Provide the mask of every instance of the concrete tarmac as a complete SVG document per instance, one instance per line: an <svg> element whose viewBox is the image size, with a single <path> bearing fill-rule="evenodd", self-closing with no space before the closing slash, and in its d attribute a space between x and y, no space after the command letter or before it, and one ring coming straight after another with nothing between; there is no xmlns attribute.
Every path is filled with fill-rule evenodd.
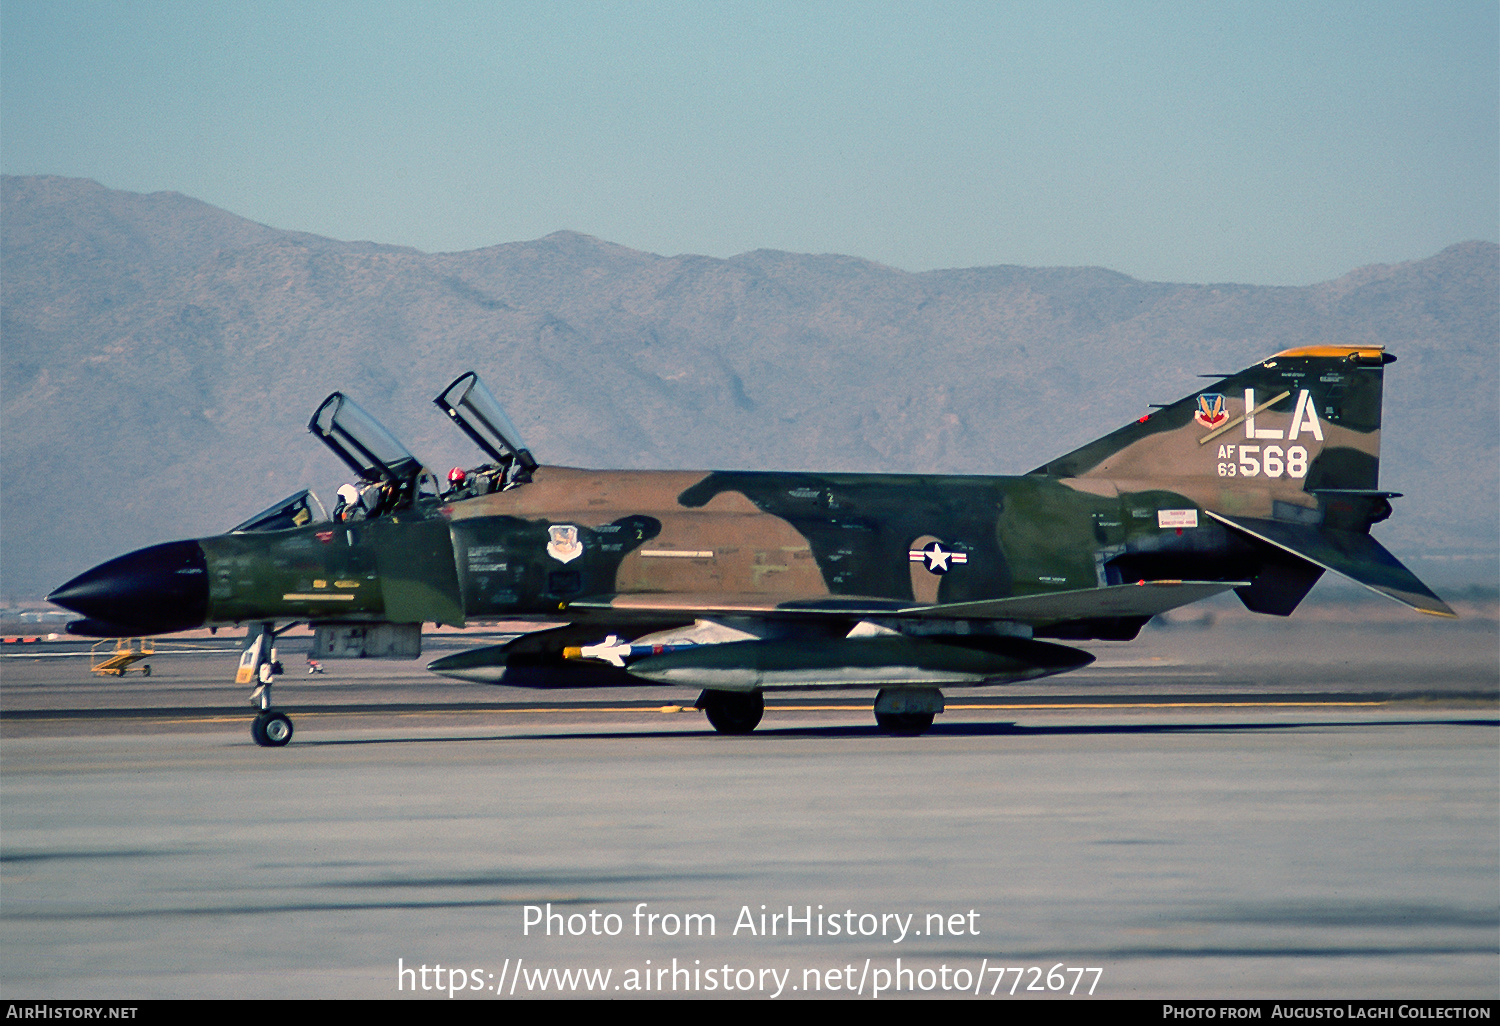
<svg viewBox="0 0 1500 1026"><path fill-rule="evenodd" d="M677 690L540 694L442 681L411 663L330 664L326 676L298 678L302 658L289 650L277 697L298 725L290 747L263 751L249 741L245 689L227 685L235 654L197 651L154 657L152 677L97 681L66 644L7 649L0 665L0 991L6 999L200 997L442 997L522 998L569 988L551 969L611 974L570 978L577 994L794 997L946 996L1006 1000L1042 996L1165 998L1490 998L1500 992L1500 678L1494 621L1254 625L1239 620L1148 631L1133 645L1096 645L1097 665L1050 682L949 693L950 709L923 738L879 735L863 693L774 696L761 727L748 738L715 735Z"/></svg>

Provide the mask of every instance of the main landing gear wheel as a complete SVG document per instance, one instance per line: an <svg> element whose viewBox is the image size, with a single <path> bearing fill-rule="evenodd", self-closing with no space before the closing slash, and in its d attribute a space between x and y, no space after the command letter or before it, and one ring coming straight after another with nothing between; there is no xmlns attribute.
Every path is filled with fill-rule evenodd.
<svg viewBox="0 0 1500 1026"><path fill-rule="evenodd" d="M258 714L252 723L251 734L256 743L263 747L283 747L290 741L293 733L292 721L284 713L267 711Z"/></svg>
<svg viewBox="0 0 1500 1026"><path fill-rule="evenodd" d="M875 715L879 728L889 734L900 736L917 736L930 729L934 721L934 713L885 713L877 712Z"/></svg>
<svg viewBox="0 0 1500 1026"><path fill-rule="evenodd" d="M753 731L763 717L764 703L762 692L756 691L747 693L705 690L699 697L697 706L704 711L710 723L717 732L728 734L747 734Z"/></svg>

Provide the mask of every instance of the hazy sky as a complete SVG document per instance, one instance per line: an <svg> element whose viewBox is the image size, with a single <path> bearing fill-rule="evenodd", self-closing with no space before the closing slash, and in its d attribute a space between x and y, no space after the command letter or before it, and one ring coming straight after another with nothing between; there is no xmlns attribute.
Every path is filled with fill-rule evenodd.
<svg viewBox="0 0 1500 1026"><path fill-rule="evenodd" d="M565 227L652 252L727 255L758 248L853 254L910 270L989 264L1100 265L1152 280L1308 284L1365 264L1423 258L1458 240L1500 238L1500 12L1496 0L1376 3L642 3L124 2L4 0L0 4L0 165L6 173L78 176L130 191L176 190L276 227L446 251L538 237Z"/></svg>

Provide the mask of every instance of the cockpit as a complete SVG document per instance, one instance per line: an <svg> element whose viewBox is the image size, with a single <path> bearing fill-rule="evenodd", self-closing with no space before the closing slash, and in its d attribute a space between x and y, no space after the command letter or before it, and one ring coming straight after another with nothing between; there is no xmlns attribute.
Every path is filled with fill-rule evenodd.
<svg viewBox="0 0 1500 1026"><path fill-rule="evenodd" d="M406 511L429 512L442 503L510 489L529 482L538 464L500 405L475 372L460 375L433 402L490 457L492 461L470 470L454 468L446 490L437 477L377 420L343 392L333 392L319 406L307 426L353 472L355 480L341 487L331 515L312 491L303 490L268 507L230 530L230 534L287 530L330 520L337 522L372 519Z"/></svg>
<svg viewBox="0 0 1500 1026"><path fill-rule="evenodd" d="M470 371L460 376L439 394L434 403L490 457L492 462L468 471L458 470L450 479L450 492L444 497L451 501L509 489L529 482L538 464L498 402L475 372Z"/></svg>
<svg viewBox="0 0 1500 1026"><path fill-rule="evenodd" d="M328 514L317 496L309 490L304 489L290 497L282 500L232 528L228 533L237 534L285 530L327 520Z"/></svg>
<svg viewBox="0 0 1500 1026"><path fill-rule="evenodd" d="M434 475L382 425L350 398L339 392L333 392L319 407L309 422L309 431L321 439L356 475L356 483L342 487L332 515L335 521L372 518L435 503L441 498L442 491Z"/></svg>

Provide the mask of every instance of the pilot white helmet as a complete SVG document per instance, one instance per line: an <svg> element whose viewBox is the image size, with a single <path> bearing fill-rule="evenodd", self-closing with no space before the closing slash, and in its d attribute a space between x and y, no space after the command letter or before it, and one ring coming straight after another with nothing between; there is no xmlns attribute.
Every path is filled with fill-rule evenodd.
<svg viewBox="0 0 1500 1026"><path fill-rule="evenodd" d="M338 489L337 498L347 506L351 506L357 503L360 498L360 494L353 484L345 483Z"/></svg>

